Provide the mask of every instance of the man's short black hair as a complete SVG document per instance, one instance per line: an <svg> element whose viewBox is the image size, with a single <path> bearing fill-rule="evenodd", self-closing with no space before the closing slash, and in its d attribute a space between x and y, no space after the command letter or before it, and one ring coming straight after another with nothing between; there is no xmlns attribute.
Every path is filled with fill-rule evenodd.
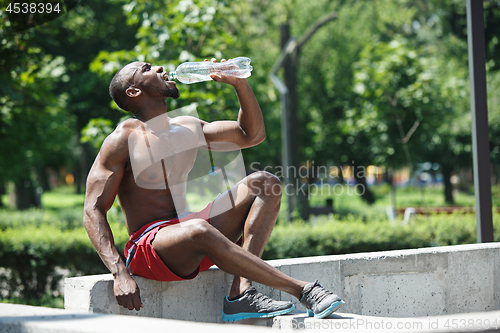
<svg viewBox="0 0 500 333"><path fill-rule="evenodd" d="M109 93L111 97L116 103L120 108L126 111L132 112L130 106L129 102L130 102L129 98L126 94L126 90L128 89L129 85L128 80L124 76L122 72L123 68L117 72L113 78L110 83L109 89Z"/></svg>

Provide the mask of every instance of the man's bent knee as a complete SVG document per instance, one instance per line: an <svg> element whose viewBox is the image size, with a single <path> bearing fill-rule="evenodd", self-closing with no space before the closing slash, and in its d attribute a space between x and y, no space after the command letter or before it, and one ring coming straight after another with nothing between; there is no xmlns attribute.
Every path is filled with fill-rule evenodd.
<svg viewBox="0 0 500 333"><path fill-rule="evenodd" d="M250 175L250 186L254 192L258 195L263 195L267 197L277 197L281 198L282 191L282 187L279 178L272 174L266 171L258 171Z"/></svg>
<svg viewBox="0 0 500 333"><path fill-rule="evenodd" d="M189 230L190 240L196 243L201 245L205 243L210 241L214 236L215 232L219 232L215 228L206 221L202 219L194 219L187 222L183 222L184 226L190 229Z"/></svg>

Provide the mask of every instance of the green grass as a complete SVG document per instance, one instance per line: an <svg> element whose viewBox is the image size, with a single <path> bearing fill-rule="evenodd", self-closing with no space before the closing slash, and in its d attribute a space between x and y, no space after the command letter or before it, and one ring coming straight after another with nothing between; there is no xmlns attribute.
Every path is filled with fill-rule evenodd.
<svg viewBox="0 0 500 333"><path fill-rule="evenodd" d="M438 207L449 206L444 199L444 191L443 186L435 186L433 187L424 187L422 190L417 187L412 187L398 188L396 191L396 204L397 208L404 208L408 207L423 206L424 202L428 207ZM455 203L453 204L457 206L472 207L475 203L475 199L473 194L463 193L465 192L454 191L454 197ZM390 199L390 190L389 186L373 187L373 190L379 199L377 200L376 205L387 205L391 204Z"/></svg>
<svg viewBox="0 0 500 333"><path fill-rule="evenodd" d="M19 304L29 305L34 306L39 306L53 308L57 308L64 309L64 295L59 295L55 296L48 293L48 294L39 299L29 299L16 297L0 299L0 303Z"/></svg>
<svg viewBox="0 0 500 333"><path fill-rule="evenodd" d="M373 205L368 205L359 195L359 188L345 185L330 189L330 194L327 188L310 195L310 206L323 206L328 198L333 198L335 213L344 216L351 214L363 216L371 216L379 214L385 214L387 206L391 204L390 188L387 184L369 187L377 199ZM84 201L84 194L74 194L74 187L66 186L42 193L41 201L44 211L64 212L73 211L73 216L75 211L82 210ZM396 208L417 207L424 206L420 189L415 187L408 187L396 189ZM423 189L425 204L429 207L437 207L448 206L444 200L443 189L441 185L434 187L427 187ZM198 211L204 208L211 200L215 199L216 194L188 193L187 198L190 210ZM475 201L474 194L454 191L455 206L473 207ZM500 186L492 186L492 192L493 206L500 206ZM283 194L279 220L284 220L287 204L287 198ZM8 195L3 195L1 199L5 207L9 207L9 200ZM3 208L0 212L11 209ZM115 206L119 205L116 201Z"/></svg>
<svg viewBox="0 0 500 333"><path fill-rule="evenodd" d="M4 207L8 207L10 205L9 200L9 199L8 195L0 195L0 199L2 203L3 208Z"/></svg>
<svg viewBox="0 0 500 333"><path fill-rule="evenodd" d="M195 212L200 211L203 209L211 202L217 197L217 193L202 194L198 193L189 193L186 195L186 199L188 206L188 210L191 211Z"/></svg>
<svg viewBox="0 0 500 333"><path fill-rule="evenodd" d="M84 199L84 194L76 194L74 188L70 186L64 186L42 193L41 198L42 207L45 209L56 210L78 207L83 207ZM10 208L9 195L5 194L0 197L4 207Z"/></svg>
<svg viewBox="0 0 500 333"><path fill-rule="evenodd" d="M310 206L323 206L328 198L333 198L335 212L343 216L348 214L352 214L364 216L376 214L386 214L386 207L392 204L390 194L390 187L387 185L369 187L376 197L375 203L371 205L364 201L359 194L360 188L357 193L354 187L345 186L343 191L339 196L340 188L336 194L320 193L311 197ZM396 208L419 207L423 207L424 203L428 207L439 207L450 206L444 201L443 186L437 186L433 187L423 187L423 197L420 189L416 187L397 188L396 193ZM475 199L473 194L455 191L454 196L455 202L454 206L474 207ZM498 205L500 197L499 191L493 191L493 203Z"/></svg>
<svg viewBox="0 0 500 333"><path fill-rule="evenodd" d="M62 187L56 189L52 191L44 192L41 197L42 207L46 209L53 209L57 210L61 209L77 207L83 207L84 201L84 194L75 194L73 187Z"/></svg>

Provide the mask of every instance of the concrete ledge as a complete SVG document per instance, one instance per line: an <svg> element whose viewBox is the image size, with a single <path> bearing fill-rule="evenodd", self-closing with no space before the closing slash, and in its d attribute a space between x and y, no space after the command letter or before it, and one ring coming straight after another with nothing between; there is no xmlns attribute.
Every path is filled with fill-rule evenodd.
<svg viewBox="0 0 500 333"><path fill-rule="evenodd" d="M340 311L361 315L385 317L414 317L500 310L500 243L466 245L344 255L275 260L269 263L290 276L307 281L318 279L324 286L340 295L347 302ZM118 306L114 298L111 275L87 276L65 279L65 309L97 313L120 314L208 322L221 322L222 300L226 296L233 277L213 267L192 280L177 282L158 282L136 277L145 308L138 312L127 310ZM278 300L288 300L296 302L297 309L304 310L291 295L256 284L259 290ZM262 320L251 324L271 326L271 320Z"/></svg>
<svg viewBox="0 0 500 333"><path fill-rule="evenodd" d="M137 317L81 313L66 310L10 304L0 304L0 333L29 333L33 332L40 333L108 333L141 332L155 333L176 332L195 332L234 333L235 326L229 325L212 324L152 318L141 318ZM268 331L267 327L258 328L239 325L237 331L246 333L263 331Z"/></svg>
<svg viewBox="0 0 500 333"><path fill-rule="evenodd" d="M151 333L176 332L203 332L232 333L236 331L241 332L268 332L269 328L262 328L237 325L226 325L206 323L199 323L166 319L83 313L66 310L10 304L0 304L0 332L5 333L102 333L145 332ZM335 332L440 332L500 332L500 311L476 313L429 317L407 318L372 317L353 314L334 314L325 319L317 320L307 317L305 313L298 312L288 315L274 318L273 328L288 331L298 329L307 331L316 330L335 330Z"/></svg>
<svg viewBox="0 0 500 333"><path fill-rule="evenodd" d="M500 332L500 311L459 314L441 316L406 318L396 318L367 316L345 313L335 314L323 319L316 319L308 317L306 313L298 312L285 316L281 316L274 318L273 328L284 330L294 330L298 329L304 331L328 330L338 332L421 332Z"/></svg>

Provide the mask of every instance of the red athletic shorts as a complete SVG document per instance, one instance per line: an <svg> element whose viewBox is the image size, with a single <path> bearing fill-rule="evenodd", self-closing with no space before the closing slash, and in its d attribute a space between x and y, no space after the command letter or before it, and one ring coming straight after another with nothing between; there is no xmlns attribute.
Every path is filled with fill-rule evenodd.
<svg viewBox="0 0 500 333"><path fill-rule="evenodd" d="M177 281L181 280L192 279L197 276L199 272L208 270L213 264L208 257L204 257L199 267L189 277L181 278L170 271L153 248L152 243L158 231L165 226L181 223L178 218L166 221L158 221L152 222L144 226L139 230L130 236L130 240L127 243L124 252L127 259L127 267L131 273L145 278L160 281ZM209 215L213 202L201 211L197 213L192 213L182 218L183 221L199 218L209 221ZM131 256L130 260L127 258Z"/></svg>

